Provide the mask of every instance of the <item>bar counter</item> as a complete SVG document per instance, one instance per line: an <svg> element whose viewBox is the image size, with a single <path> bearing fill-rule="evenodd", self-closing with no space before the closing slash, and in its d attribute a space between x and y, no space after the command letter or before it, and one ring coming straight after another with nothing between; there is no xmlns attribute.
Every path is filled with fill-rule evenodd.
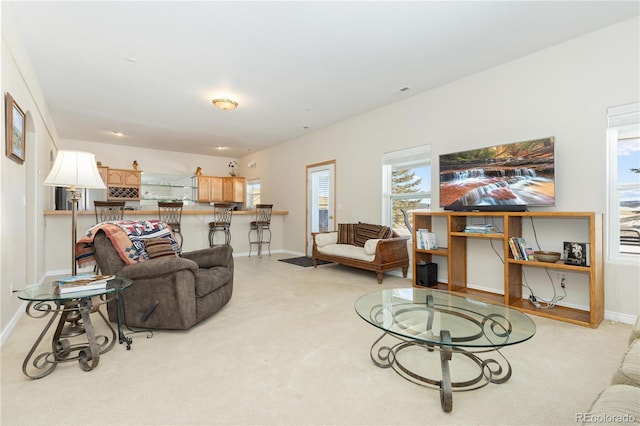
<svg viewBox="0 0 640 426"><path fill-rule="evenodd" d="M44 210L46 263L45 268L48 275L70 273L71 263L71 211L67 210ZM213 218L213 208L187 209L185 208L182 213L181 228L183 239L183 251L191 251L203 248L209 247L208 238L209 229L208 224ZM231 245L234 250L234 256L244 256L249 254L249 244L248 235L250 222L255 219L255 211L249 210L233 211L231 227ZM271 252L281 251L283 247L283 227L288 211L275 209L272 213L271 226ZM77 217L77 235L79 239L85 232L96 223L94 210L80 210ZM124 210L124 219L137 220L158 219L158 210ZM216 232L214 243L219 244L224 242L224 232ZM257 254L255 245L253 246L251 255ZM268 254L266 245L262 254Z"/></svg>

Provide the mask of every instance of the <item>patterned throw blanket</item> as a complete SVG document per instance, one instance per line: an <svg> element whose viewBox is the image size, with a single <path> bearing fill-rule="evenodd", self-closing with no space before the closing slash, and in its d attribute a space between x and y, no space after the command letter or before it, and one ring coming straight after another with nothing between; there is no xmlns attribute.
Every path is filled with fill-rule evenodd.
<svg viewBox="0 0 640 426"><path fill-rule="evenodd" d="M94 237L98 231L103 231L123 261L127 264L137 263L149 259L148 253L145 248L144 240L150 238L168 238L175 253L180 254L181 250L171 230L164 222L157 220L136 221L132 220L103 222L94 226L76 243L75 250L76 261L80 267L95 264Z"/></svg>

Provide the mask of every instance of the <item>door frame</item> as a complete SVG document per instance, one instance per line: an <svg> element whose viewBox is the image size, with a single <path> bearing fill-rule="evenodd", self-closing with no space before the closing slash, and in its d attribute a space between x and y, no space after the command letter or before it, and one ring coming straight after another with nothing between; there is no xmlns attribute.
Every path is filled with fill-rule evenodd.
<svg viewBox="0 0 640 426"><path fill-rule="evenodd" d="M311 169L329 165L333 166L333 202L329 204L333 206L333 212L328 213L333 216L334 231L336 224L336 180L337 168L336 159L323 162L310 164L305 166L305 256L311 256L312 247L309 246L310 237L309 220L310 215L309 206L310 202L309 197L310 196L309 189L309 174Z"/></svg>

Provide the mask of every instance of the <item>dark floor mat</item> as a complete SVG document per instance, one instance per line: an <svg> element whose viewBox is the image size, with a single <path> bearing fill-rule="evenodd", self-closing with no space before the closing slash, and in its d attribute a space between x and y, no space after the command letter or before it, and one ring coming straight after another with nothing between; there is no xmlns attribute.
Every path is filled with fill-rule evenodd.
<svg viewBox="0 0 640 426"><path fill-rule="evenodd" d="M312 259L313 258L309 257L301 256L303 257L298 257L283 259L279 259L279 262L280 261L296 265L298 266L307 267L313 266ZM327 261L321 260L317 260L317 264L320 265L332 263Z"/></svg>

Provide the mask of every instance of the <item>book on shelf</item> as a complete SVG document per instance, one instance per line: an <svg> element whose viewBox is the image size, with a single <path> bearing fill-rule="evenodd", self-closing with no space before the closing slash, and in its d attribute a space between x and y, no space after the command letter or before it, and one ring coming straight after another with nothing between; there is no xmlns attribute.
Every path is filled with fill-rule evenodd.
<svg viewBox="0 0 640 426"><path fill-rule="evenodd" d="M114 278L114 275L82 274L84 275L70 276L56 280L60 293L63 294L81 291L97 290L106 288L108 281Z"/></svg>
<svg viewBox="0 0 640 426"><path fill-rule="evenodd" d="M417 234L417 243L416 248L424 250L433 250L438 249L437 239L435 233L428 232L428 229L418 229Z"/></svg>
<svg viewBox="0 0 640 426"><path fill-rule="evenodd" d="M535 257L534 251L532 247L527 246L526 248L525 246L525 251L527 259L527 260L534 261L536 260Z"/></svg>
<svg viewBox="0 0 640 426"><path fill-rule="evenodd" d="M426 229L418 229L416 233L416 248L419 249L426 249L426 234L428 230Z"/></svg>
<svg viewBox="0 0 640 426"><path fill-rule="evenodd" d="M533 248L527 245L527 243L525 239L521 237L510 237L508 241L510 249L515 260L527 260L531 261L535 260L535 257Z"/></svg>
<svg viewBox="0 0 640 426"><path fill-rule="evenodd" d="M522 260L522 258L516 244L515 237L509 237L508 242L512 255L515 260Z"/></svg>
<svg viewBox="0 0 640 426"><path fill-rule="evenodd" d="M516 238L520 252L521 252L522 260L527 260L531 261L535 260L534 252L532 248L533 247L528 246L527 242L526 241L523 237L516 237Z"/></svg>
<svg viewBox="0 0 640 426"><path fill-rule="evenodd" d="M429 250L436 250L438 249L438 245L436 235L437 234L428 232L426 234L426 245Z"/></svg>
<svg viewBox="0 0 640 426"><path fill-rule="evenodd" d="M570 242L564 241L564 254L565 264L580 266L590 266L590 244L583 242Z"/></svg>
<svg viewBox="0 0 640 426"><path fill-rule="evenodd" d="M483 234L498 233L498 231L496 227L492 224L470 224L465 226L464 232L469 233L476 233Z"/></svg>

